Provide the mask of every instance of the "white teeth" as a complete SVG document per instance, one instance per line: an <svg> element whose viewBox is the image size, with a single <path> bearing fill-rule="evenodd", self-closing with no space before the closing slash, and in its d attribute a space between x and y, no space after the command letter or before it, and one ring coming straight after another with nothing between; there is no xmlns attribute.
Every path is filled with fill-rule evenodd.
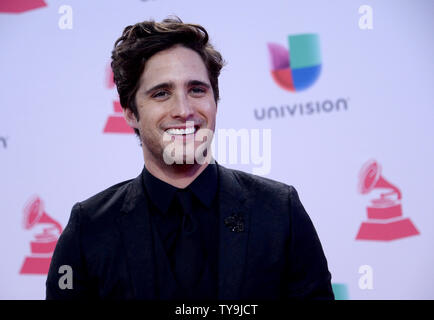
<svg viewBox="0 0 434 320"><path fill-rule="evenodd" d="M181 129L171 128L166 130L167 133L172 135L176 135L191 134L195 132L196 131L195 127L187 127L189 128Z"/></svg>

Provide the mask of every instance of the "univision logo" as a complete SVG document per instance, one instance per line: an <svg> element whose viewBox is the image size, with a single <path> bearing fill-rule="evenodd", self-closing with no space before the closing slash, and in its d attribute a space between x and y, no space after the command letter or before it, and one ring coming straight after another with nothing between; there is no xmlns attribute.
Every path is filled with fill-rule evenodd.
<svg viewBox="0 0 434 320"><path fill-rule="evenodd" d="M322 65L318 34L306 34L288 35L288 42L289 50L280 44L272 43L268 43L271 65L271 74L275 82L282 88L288 91L297 92L307 89L315 83L321 73ZM314 115L346 111L349 109L349 98L340 97L340 98L319 99L303 102L278 102L268 106L255 108L254 113L255 120L261 120L282 118L294 118L300 116Z"/></svg>
<svg viewBox="0 0 434 320"><path fill-rule="evenodd" d="M318 78L321 71L321 59L319 42L319 38L317 34L300 34L296 35L289 35L288 40L289 50L280 44L268 43L268 47L270 55L271 65L271 73L274 80L280 87L286 90L294 92L305 90L313 84Z"/></svg>

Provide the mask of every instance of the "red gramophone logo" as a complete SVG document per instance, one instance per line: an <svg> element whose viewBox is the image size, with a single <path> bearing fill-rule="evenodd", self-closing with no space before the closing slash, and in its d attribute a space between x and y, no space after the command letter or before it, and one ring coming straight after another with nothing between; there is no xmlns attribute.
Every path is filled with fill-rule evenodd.
<svg viewBox="0 0 434 320"><path fill-rule="evenodd" d="M367 214L368 220L362 224L356 237L359 240L366 240L389 241L420 234L409 218L403 218L401 203L402 196L400 190L381 176L381 166L374 160L369 160L362 168L360 172L358 189L361 194L365 194L376 191L379 193L377 197L371 200L371 202L367 207Z"/></svg>
<svg viewBox="0 0 434 320"><path fill-rule="evenodd" d="M29 201L24 209L24 219L23 224L25 229L42 229L42 232L34 235L35 239L31 241L30 245L31 249L31 255L26 257L20 271L20 274L47 274L49 269L52 255L59 237L62 231L62 226L45 212L43 201L38 197L36 197Z"/></svg>
<svg viewBox="0 0 434 320"><path fill-rule="evenodd" d="M46 5L45 1L41 0L1 0L0 3L0 12L9 13L20 13L46 6Z"/></svg>
<svg viewBox="0 0 434 320"><path fill-rule="evenodd" d="M128 125L123 116L122 106L118 100L114 100L113 103L114 114L108 118L103 131L105 133L134 133L133 129ZM106 69L106 87L109 89L113 89L115 85L113 79L113 74L110 64Z"/></svg>

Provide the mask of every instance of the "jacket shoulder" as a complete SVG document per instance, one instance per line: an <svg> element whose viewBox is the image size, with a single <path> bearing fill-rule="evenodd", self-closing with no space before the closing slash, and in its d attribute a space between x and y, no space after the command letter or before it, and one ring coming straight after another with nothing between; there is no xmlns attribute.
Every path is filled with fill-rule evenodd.
<svg viewBox="0 0 434 320"><path fill-rule="evenodd" d="M135 179L130 179L116 184L76 204L80 209L80 211L86 218L95 219L110 212L118 212L121 208L124 201L125 196L129 188L134 182L137 178Z"/></svg>
<svg viewBox="0 0 434 320"><path fill-rule="evenodd" d="M237 170L225 168L223 170L234 175L234 176L240 185L244 190L250 191L254 193L259 193L269 195L273 198L276 196L283 196L288 198L288 194L295 192L295 188L291 185L268 178Z"/></svg>

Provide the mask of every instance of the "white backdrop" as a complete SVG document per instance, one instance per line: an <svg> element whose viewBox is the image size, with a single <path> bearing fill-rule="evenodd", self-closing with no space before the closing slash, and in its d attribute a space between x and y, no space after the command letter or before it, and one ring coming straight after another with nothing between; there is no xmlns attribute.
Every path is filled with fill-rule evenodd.
<svg viewBox="0 0 434 320"><path fill-rule="evenodd" d="M34 259L44 254L29 245L38 238L47 240L55 231L43 229L51 226L34 215L28 218L40 223L27 230L23 224L25 207L35 195L44 202L46 216L66 227L72 205L118 182L136 177L144 166L141 150L133 134L103 132L107 119L115 114L112 102L117 100L116 88L107 86L107 69L113 45L125 26L151 18L159 21L174 13L186 22L199 23L206 27L213 43L228 63L220 77L221 100L218 106L217 127L221 129L271 129L271 171L264 176L295 186L318 232L326 254L335 287L340 299L434 299L434 125L434 59L433 23L434 1L424 1L254 1L133 0L121 1L47 0L44 7L19 13L5 13L25 1L1 1L0 16L1 49L0 54L0 183L1 199L0 248L1 252L0 299L41 299L45 297L45 274L19 273L25 260L30 257L30 270L36 270ZM360 170L369 159L375 159L382 168L381 175L402 193L402 216L387 220L370 221L379 224L409 218L419 234L388 241L355 239L361 224L368 221L367 208L378 195L376 190L362 196L358 189ZM287 36L314 32L319 38L322 71L317 81L304 91L292 92L282 89L272 79L268 42L288 47ZM254 115L268 109L345 99L348 108L326 112L283 114L259 120ZM359 8L364 4L372 8L373 29L361 29ZM228 164L230 167L252 172L255 164Z"/></svg>

